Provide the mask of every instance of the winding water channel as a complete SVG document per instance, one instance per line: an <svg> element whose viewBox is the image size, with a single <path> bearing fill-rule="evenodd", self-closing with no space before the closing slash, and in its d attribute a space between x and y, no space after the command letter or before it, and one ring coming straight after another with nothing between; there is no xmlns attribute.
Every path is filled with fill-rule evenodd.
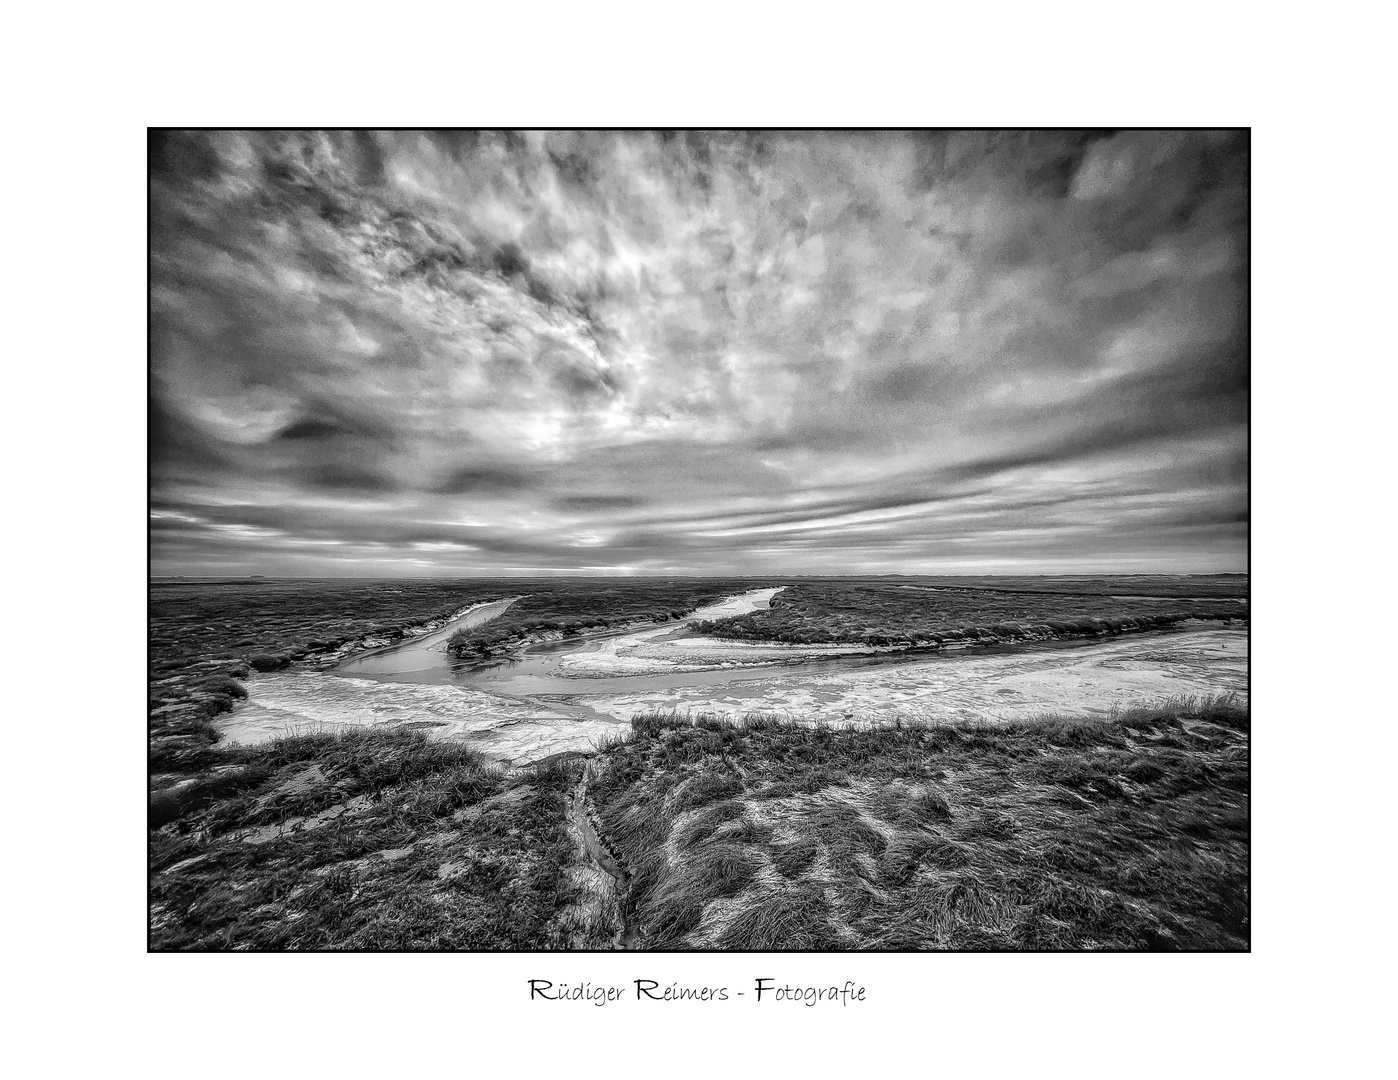
<svg viewBox="0 0 1398 1080"><path fill-rule="evenodd" d="M950 652L913 650L876 654L845 647L800 648L721 641L692 634L688 622L767 607L776 588L739 595L696 612L682 625L671 623L535 644L510 660L460 660L447 655L446 642L458 629L480 625L507 610L513 598L476 606L439 630L348 659L326 672L282 672L256 676L249 685L250 697L220 724L228 742L258 742L291 732L384 724L427 729L432 736L465 739L491 755L517 764L567 750L590 751L602 736L625 729L635 712L654 709L720 713L770 712L838 724L884 719L1011 719L1053 712L1096 713L1177 694L1247 693L1247 631L1204 625L1178 631Z"/></svg>
<svg viewBox="0 0 1398 1080"><path fill-rule="evenodd" d="M458 631L478 626L499 616L516 601L517 597L474 606L436 631L406 640L402 643L349 657L330 671L335 675L404 681L435 682L449 681L451 657L446 653L446 643Z"/></svg>

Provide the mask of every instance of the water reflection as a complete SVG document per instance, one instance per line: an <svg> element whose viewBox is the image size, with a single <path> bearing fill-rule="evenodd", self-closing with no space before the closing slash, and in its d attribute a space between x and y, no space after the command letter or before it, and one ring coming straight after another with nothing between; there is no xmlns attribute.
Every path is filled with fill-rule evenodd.
<svg viewBox="0 0 1398 1080"><path fill-rule="evenodd" d="M448 665L455 662L446 651L447 641L460 630L480 625L500 615L516 601L517 597L479 605L437 630L385 648L351 657L332 669L334 674L352 677L433 683L447 681Z"/></svg>

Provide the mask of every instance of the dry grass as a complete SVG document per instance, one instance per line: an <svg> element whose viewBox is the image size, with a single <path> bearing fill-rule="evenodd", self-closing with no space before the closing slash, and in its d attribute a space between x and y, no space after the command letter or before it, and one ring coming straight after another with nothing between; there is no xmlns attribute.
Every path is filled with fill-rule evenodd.
<svg viewBox="0 0 1398 1080"><path fill-rule="evenodd" d="M645 949L1247 949L1247 715L1226 699L1179 700L1095 722L1050 717L1031 722L837 731L753 717L742 725L654 714L636 719L632 740L609 745L594 762L591 794L603 830L627 877L620 907L632 940ZM308 736L221 752L221 766L184 788L169 820L152 831L152 947L156 949L562 949L579 943L566 913L579 902L576 852L565 824L569 796L582 773L582 762L562 759L511 776L464 747L401 731Z"/></svg>
<svg viewBox="0 0 1398 1080"><path fill-rule="evenodd" d="M558 916L576 896L568 868L575 854L564 824L567 792L580 773L580 764L567 762L510 776L462 745L427 742L419 732L363 732L293 738L224 752L229 768L204 782L191 804L151 835L152 949L533 949L566 947L570 939Z"/></svg>
<svg viewBox="0 0 1398 1080"><path fill-rule="evenodd" d="M623 907L646 947L745 949L1247 949L1248 715L1230 698L1180 699L1095 722L1049 716L1030 722L836 731L752 717L742 725L653 714L637 718L632 741L606 749L592 790L603 822L632 876Z"/></svg>

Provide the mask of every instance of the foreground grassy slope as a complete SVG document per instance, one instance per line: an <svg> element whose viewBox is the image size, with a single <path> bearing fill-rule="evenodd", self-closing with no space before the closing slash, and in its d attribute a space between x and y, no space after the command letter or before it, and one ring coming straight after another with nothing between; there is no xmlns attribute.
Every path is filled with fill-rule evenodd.
<svg viewBox="0 0 1398 1080"><path fill-rule="evenodd" d="M151 948L158 949L548 949L573 944L565 916L574 891L566 871L574 850L564 825L565 799L579 767L541 768L510 776L461 745L427 742L420 733L398 731L296 737L261 746L223 751L223 765L200 780L183 815L151 834Z"/></svg>
<svg viewBox="0 0 1398 1080"><path fill-rule="evenodd" d="M587 766L590 810L617 883L624 936L611 916L600 922L579 835L568 826L585 765L575 760L510 773L458 744L428 742L419 732L371 731L293 738L255 747L228 749L182 792L177 814L151 833L151 942L154 949L605 949L621 938L640 949L1247 949L1248 717L1228 700L1180 701L1102 721L1050 720L1032 723L841 731L756 719L742 726L655 716L637 718L630 741L608 747Z"/></svg>
<svg viewBox="0 0 1398 1080"><path fill-rule="evenodd" d="M1188 619L1246 619L1247 605L1206 592L1199 601L1112 596L1098 591L1070 593L933 586L908 582L890 583L866 579L807 581L790 586L774 597L769 609L695 624L699 632L732 639L802 644L846 642L878 646L938 645L982 641L1010 641L1165 628ZM1138 581L1131 587L1145 589L1153 586Z"/></svg>
<svg viewBox="0 0 1398 1080"><path fill-rule="evenodd" d="M791 949L1084 949L1245 949L1248 945L1248 719L1230 700L1222 699L1127 713L1112 721L1056 720L1005 725L837 731L759 720L742 727L655 716L637 718L634 739L605 752L590 790L603 827L629 877L623 910L646 948Z"/></svg>

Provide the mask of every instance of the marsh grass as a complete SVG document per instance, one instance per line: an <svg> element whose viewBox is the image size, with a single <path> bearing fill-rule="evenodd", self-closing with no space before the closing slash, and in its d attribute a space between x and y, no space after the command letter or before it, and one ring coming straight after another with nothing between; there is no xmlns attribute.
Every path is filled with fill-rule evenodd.
<svg viewBox="0 0 1398 1080"><path fill-rule="evenodd" d="M244 681L254 672L276 671L354 641L400 639L408 627L449 617L465 606L503 596L495 582L372 582L270 581L152 582L149 595L149 724L151 771L194 774L209 766L203 753L219 739L214 720L248 696Z"/></svg>
<svg viewBox="0 0 1398 1080"><path fill-rule="evenodd" d="M832 951L850 948L850 942L839 934L830 919L830 906L822 889L813 883L802 882L783 889L766 902L746 905L725 923L715 942L716 947L735 951L790 950L798 949Z"/></svg>
<svg viewBox="0 0 1398 1080"><path fill-rule="evenodd" d="M697 631L719 637L790 644L855 643L875 647L945 646L1080 637L1169 628L1190 619L1246 620L1249 605L1236 602L1238 584L1221 585L1216 579L1172 580L1167 585L1180 596L1112 595L1116 592L1160 592L1166 583L1138 581L1129 585L1107 579L1075 579L1053 591L1017 583L1007 587L926 586L873 580L846 579L793 584L774 597L768 609L694 624Z"/></svg>
<svg viewBox="0 0 1398 1080"><path fill-rule="evenodd" d="M591 789L602 820L632 874L624 905L648 948L1247 949L1248 716L1234 697L1176 699L1098 719L1050 717L1004 724L893 724L865 730L837 730L753 715L732 724L707 716L647 712L633 719L631 738L602 752Z"/></svg>
<svg viewBox="0 0 1398 1080"><path fill-rule="evenodd" d="M736 579L688 579L665 581L635 579L622 585L585 581L562 581L555 579L532 589L498 618L480 626L463 629L452 635L446 648L457 657L484 657L511 652L536 634L570 637L642 621L659 622L677 620L701 606L762 585L760 581Z"/></svg>
<svg viewBox="0 0 1398 1080"><path fill-rule="evenodd" d="M787 717L648 714L637 717L628 736L602 739L593 763L593 803L627 874L622 913L647 948L1247 948L1248 713L1231 699L1178 699L1093 721L1051 716L1014 724L892 724L845 732ZM566 809L584 764L564 754L510 774L464 746L405 731L308 732L255 747L216 747L215 718L247 694L242 680L369 634L386 634L500 594L482 583L284 583L156 586L151 609L151 948L156 949L545 949L577 944L559 917L578 898ZM577 608L606 598L592 586L538 584ZM703 583L724 596L754 582ZM858 629L857 613L845 613L840 626ZM629 620L641 608L610 611Z"/></svg>
<svg viewBox="0 0 1398 1080"><path fill-rule="evenodd" d="M224 752L228 769L204 782L197 799L151 835L152 949L540 949L568 944L556 916L575 896L567 871L574 849L564 825L566 798L582 767L574 761L510 775L463 745L427 741L420 732L356 732L302 736Z"/></svg>
<svg viewBox="0 0 1398 1080"><path fill-rule="evenodd" d="M732 724L710 716L643 715L593 760L590 791L605 834L627 873L620 908L643 948L795 949L1244 949L1248 945L1247 840L1247 716L1234 699L1180 699L1098 720L1052 717L1009 724L891 725L844 731L754 715ZM218 752L218 765L184 788L174 815L151 832L153 949L544 949L575 945L559 916L578 897L569 872L577 856L565 824L567 803L585 764L564 755L510 774L459 743L429 742L420 732L355 730L306 735Z"/></svg>

